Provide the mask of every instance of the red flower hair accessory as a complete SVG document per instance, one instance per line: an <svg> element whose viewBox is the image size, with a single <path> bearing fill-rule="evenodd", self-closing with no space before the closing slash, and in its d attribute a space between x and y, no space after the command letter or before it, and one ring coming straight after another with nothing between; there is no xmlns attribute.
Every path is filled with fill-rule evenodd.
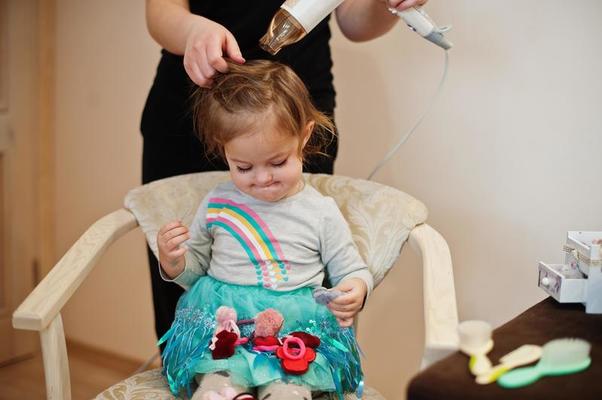
<svg viewBox="0 0 602 400"><path fill-rule="evenodd" d="M290 336L296 337L302 340L306 347L310 347L314 349L315 349L319 346L321 342L319 338L308 333L301 331L297 331L290 333Z"/></svg>
<svg viewBox="0 0 602 400"><path fill-rule="evenodd" d="M287 373L295 375L300 375L305 373L309 368L309 364L316 359L316 353L311 347L307 347L301 338L293 336L287 336L284 340L283 345L277 349L276 353L277 357L281 359L281 365L283 370Z"/></svg>
<svg viewBox="0 0 602 400"><path fill-rule="evenodd" d="M223 359L231 357L235 351L235 347L239 338L236 333L223 330L215 335L211 350L213 359Z"/></svg>
<svg viewBox="0 0 602 400"><path fill-rule="evenodd" d="M235 351L235 346L246 343L249 338L241 338L239 329L236 322L237 320L237 312L232 308L224 306L220 306L216 311L216 330L209 347L212 352L213 359L222 359L231 357Z"/></svg>

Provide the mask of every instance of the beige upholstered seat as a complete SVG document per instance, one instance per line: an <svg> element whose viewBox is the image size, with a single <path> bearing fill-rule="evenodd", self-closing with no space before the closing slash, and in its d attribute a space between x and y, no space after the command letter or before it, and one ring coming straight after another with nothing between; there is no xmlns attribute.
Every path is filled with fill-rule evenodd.
<svg viewBox="0 0 602 400"><path fill-rule="evenodd" d="M176 399L170 392L159 369L152 370L137 374L108 388L96 397L95 400L151 400L172 400ZM377 391L371 388L366 388L363 398L366 400L385 400ZM356 400L357 398L353 393L346 396L345 400ZM314 400L323 400L319 399L314 398Z"/></svg>
<svg viewBox="0 0 602 400"><path fill-rule="evenodd" d="M373 273L376 285L381 282L397 258L407 239L422 256L424 272L425 349L423 366L455 349L457 345L457 315L451 261L446 241L426 223L427 209L421 202L398 190L372 182L339 176L317 175L306 175L306 182L322 193L334 198L350 226L358 249ZM218 183L229 179L225 171L184 175L166 179L136 188L129 192L125 200L125 208L107 215L89 228L15 312L12 323L16 328L38 330L41 336L48 396L53 399L70 399L69 375L60 310L90 271L95 262L112 242L139 225L152 248L156 253L156 232L167 221L180 217L188 224L203 196ZM141 373L115 385L100 394L96 399L172 399L165 381L158 370ZM383 398L374 390L367 387L364 398L374 400Z"/></svg>

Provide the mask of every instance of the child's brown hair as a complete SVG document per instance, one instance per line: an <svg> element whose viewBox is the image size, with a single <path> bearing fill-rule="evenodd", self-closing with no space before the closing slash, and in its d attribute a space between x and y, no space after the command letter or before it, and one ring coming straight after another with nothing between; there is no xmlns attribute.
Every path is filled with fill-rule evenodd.
<svg viewBox="0 0 602 400"><path fill-rule="evenodd" d="M205 143L207 152L211 155L219 154L224 158L224 146L231 140L241 135L255 131L266 119L262 118L268 111L272 113L278 128L284 133L299 137L299 157L317 153L322 154L321 150L334 136L334 126L331 119L316 109L311 101L309 93L301 79L286 65L276 62L264 60L254 60L241 65L229 62L229 71L225 73L217 73L210 88L197 88L193 98L194 124L197 133ZM307 124L313 121L314 126L311 140L301 149Z"/></svg>

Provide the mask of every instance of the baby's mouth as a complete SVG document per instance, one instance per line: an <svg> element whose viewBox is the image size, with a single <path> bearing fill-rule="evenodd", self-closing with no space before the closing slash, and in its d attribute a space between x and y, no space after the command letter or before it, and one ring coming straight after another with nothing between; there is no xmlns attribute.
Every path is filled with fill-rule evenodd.
<svg viewBox="0 0 602 400"><path fill-rule="evenodd" d="M265 189L270 188L276 185L278 183L276 182L272 182L270 183L265 185L257 186L259 189Z"/></svg>

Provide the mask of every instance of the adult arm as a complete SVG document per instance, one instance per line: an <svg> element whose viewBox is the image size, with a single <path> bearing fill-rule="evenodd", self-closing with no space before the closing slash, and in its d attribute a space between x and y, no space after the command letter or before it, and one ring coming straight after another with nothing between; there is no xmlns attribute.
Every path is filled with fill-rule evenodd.
<svg viewBox="0 0 602 400"><path fill-rule="evenodd" d="M340 29L344 36L353 41L358 42L367 41L378 37L388 32L397 22L400 18L388 11L388 7L395 8L401 11L414 6L420 6L426 3L428 0L346 0L335 10L336 19Z"/></svg>
<svg viewBox="0 0 602 400"><path fill-rule="evenodd" d="M146 0L146 18L148 30L153 39L168 51L174 54L184 56L184 66L189 76L197 85L207 87L211 85L213 77L217 71L226 72L228 68L225 57L230 57L234 62L245 63L233 34L224 27L209 19L190 13L188 0Z"/></svg>

